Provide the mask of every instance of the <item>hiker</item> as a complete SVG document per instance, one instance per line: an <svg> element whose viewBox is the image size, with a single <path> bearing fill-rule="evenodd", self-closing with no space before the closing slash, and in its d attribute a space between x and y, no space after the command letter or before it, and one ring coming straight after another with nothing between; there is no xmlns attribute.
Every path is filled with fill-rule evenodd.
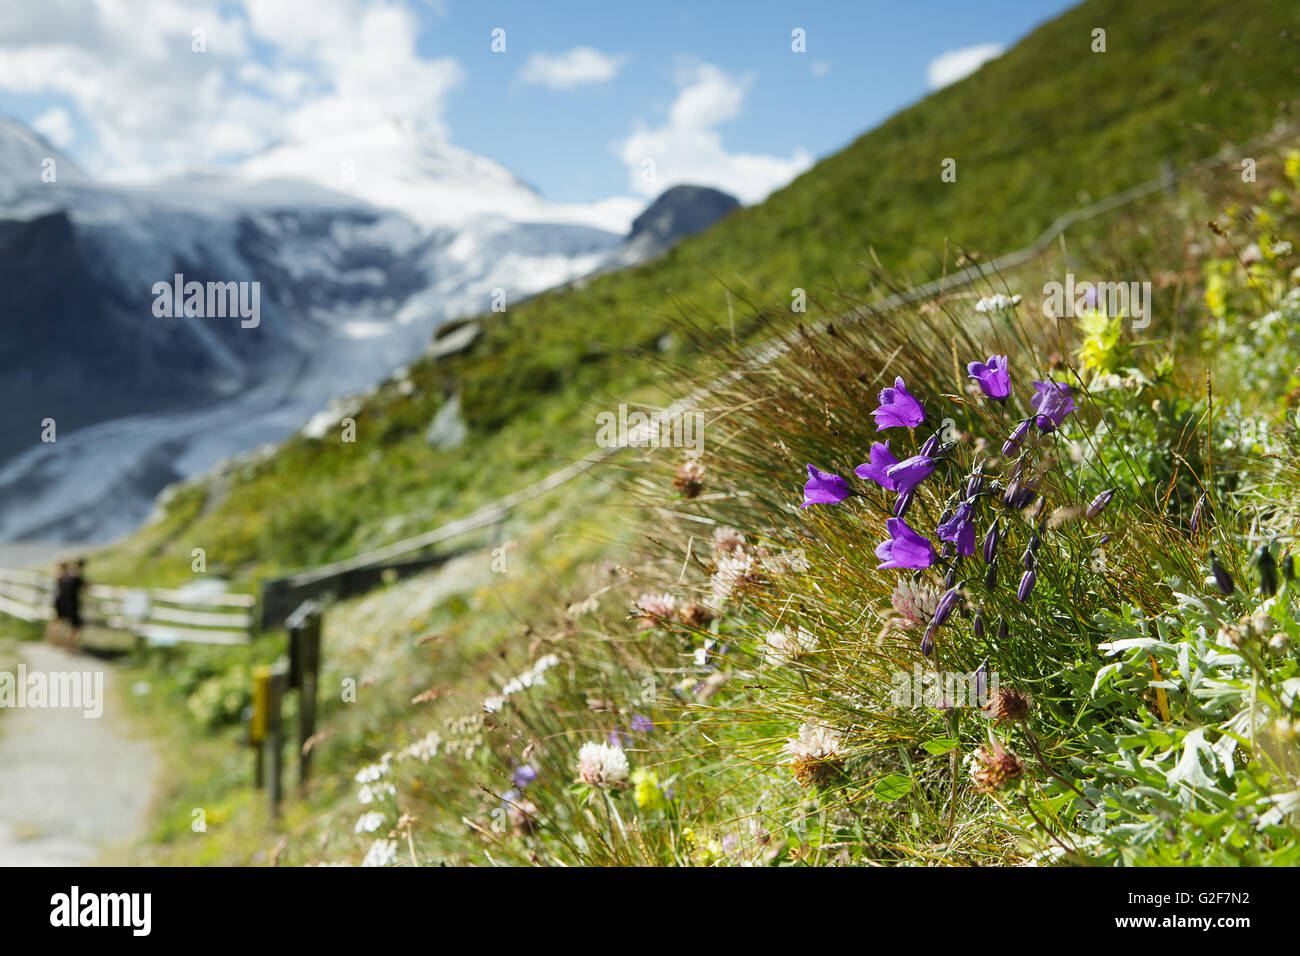
<svg viewBox="0 0 1300 956"><path fill-rule="evenodd" d="M53 609L55 613L47 625L46 640L57 647L63 643L63 636L67 629L67 604L68 582L71 576L71 568L68 562L61 562L58 566L55 581Z"/></svg>
<svg viewBox="0 0 1300 956"><path fill-rule="evenodd" d="M81 593L84 587L84 560L80 559L75 562L61 564L56 582L54 602L55 619L51 624L51 636L54 644L62 644L69 650L74 650L79 639L82 625L81 606Z"/></svg>

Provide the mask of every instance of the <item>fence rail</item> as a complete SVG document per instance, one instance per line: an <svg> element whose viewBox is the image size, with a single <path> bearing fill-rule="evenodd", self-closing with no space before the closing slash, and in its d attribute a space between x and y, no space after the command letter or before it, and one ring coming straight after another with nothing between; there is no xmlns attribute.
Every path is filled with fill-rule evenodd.
<svg viewBox="0 0 1300 956"><path fill-rule="evenodd" d="M249 641L256 598L250 594L189 592L162 588L144 589L91 584L84 590L82 618L86 624L131 633L148 643L164 645L179 643L244 644ZM30 622L49 621L54 615L55 579L38 571L0 568L0 612Z"/></svg>

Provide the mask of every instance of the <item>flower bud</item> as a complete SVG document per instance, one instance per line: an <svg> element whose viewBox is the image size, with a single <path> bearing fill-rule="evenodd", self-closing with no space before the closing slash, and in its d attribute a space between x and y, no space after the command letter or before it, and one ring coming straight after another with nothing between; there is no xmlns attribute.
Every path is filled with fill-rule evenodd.
<svg viewBox="0 0 1300 956"><path fill-rule="evenodd" d="M1261 592L1265 598L1271 597L1276 594L1278 587L1278 579L1276 562L1272 555L1268 545L1261 545L1256 554L1255 565L1260 577L1260 586Z"/></svg>
<svg viewBox="0 0 1300 956"><path fill-rule="evenodd" d="M956 586L946 591L936 606L932 621L932 625L936 627L941 626L947 621L960 598L960 587Z"/></svg>
<svg viewBox="0 0 1300 956"><path fill-rule="evenodd" d="M1031 594L1036 581L1036 571L1032 569L1026 570L1020 581L1017 591L1016 597L1018 601L1022 603L1026 601Z"/></svg>
<svg viewBox="0 0 1300 956"><path fill-rule="evenodd" d="M997 562L995 560L989 563L984 579L984 583L987 590L992 591L996 590L998 577L997 572Z"/></svg>
<svg viewBox="0 0 1300 956"><path fill-rule="evenodd" d="M1211 570L1217 586L1225 596L1230 595L1235 591L1235 581L1227 569L1223 567L1213 549L1210 553L1211 559Z"/></svg>
<svg viewBox="0 0 1300 956"><path fill-rule="evenodd" d="M1034 420L1033 418L1029 418L1019 424L1005 442L1002 448L1002 452L1003 456L1009 456L1016 453L1028 432Z"/></svg>
<svg viewBox="0 0 1300 956"><path fill-rule="evenodd" d="M974 637L978 640L984 639L984 619L982 609L976 611L972 625L972 630Z"/></svg>
<svg viewBox="0 0 1300 956"><path fill-rule="evenodd" d="M1085 513L1085 518L1089 520L1095 519L1109 504L1115 493L1115 489L1110 489L1099 494L1089 505Z"/></svg>
<svg viewBox="0 0 1300 956"><path fill-rule="evenodd" d="M1009 628L1005 619L1000 617L997 632L997 638L999 642L1005 642L1009 637Z"/></svg>
<svg viewBox="0 0 1300 956"><path fill-rule="evenodd" d="M992 564L996 557L998 546L1000 539L1000 528L999 524L996 520L990 527L983 542L983 547L982 554L986 563Z"/></svg>

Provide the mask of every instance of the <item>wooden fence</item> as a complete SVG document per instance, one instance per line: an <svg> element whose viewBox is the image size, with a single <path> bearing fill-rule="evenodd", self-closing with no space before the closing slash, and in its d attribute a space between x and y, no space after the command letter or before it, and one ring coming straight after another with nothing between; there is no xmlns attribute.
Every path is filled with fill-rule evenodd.
<svg viewBox="0 0 1300 956"><path fill-rule="evenodd" d="M249 594L192 592L157 588L132 588L109 585L89 584L83 592L82 615L85 624L133 634L145 643L163 645L181 643L248 644L256 598ZM0 612L31 622L47 620L53 617L54 578L37 571L0 569Z"/></svg>

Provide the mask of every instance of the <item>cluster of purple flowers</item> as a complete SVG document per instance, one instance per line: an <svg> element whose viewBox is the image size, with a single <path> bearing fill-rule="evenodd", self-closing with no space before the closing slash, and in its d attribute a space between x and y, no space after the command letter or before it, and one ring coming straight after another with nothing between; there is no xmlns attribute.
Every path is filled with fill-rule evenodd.
<svg viewBox="0 0 1300 956"><path fill-rule="evenodd" d="M854 469L854 474L897 495L885 527L890 538L877 545L878 569L926 569L938 561L932 542L904 519L918 489L947 452L936 432L922 446L918 453L902 460L890 449L890 439L872 444L867 461ZM935 630L945 622L960 600L960 585L954 583L957 562L976 553L977 545L976 519L980 497L986 493L982 463L976 463L961 492L948 501L934 532L943 545L941 560L953 559L945 584L947 590L940 599L921 646L929 654ZM1002 448L1005 456L1018 454L1034 425L1044 434L1057 430L1075 407L1070 386L1064 383L1034 381L1035 393L1029 402L1035 413L1018 424ZM878 431L899 427L913 429L926 421L924 404L909 392L900 376L893 385L879 392L879 406L873 412ZM1007 356L993 355L985 362L970 362L967 372L987 398L1002 404L1011 394ZM838 503L857 493L840 475L824 472L809 463L802 506ZM1017 462L1006 482L1003 503L1013 511L1029 507L1038 496L1036 480L1021 480L1023 461ZM999 544L1003 537L996 519L983 538L982 555L987 566L984 578L990 590L996 585ZM1035 585L1039 534L1034 534L1022 559L1025 570L1017 590L1017 600L1025 602ZM1089 506L1089 518L1106 506L1110 492Z"/></svg>

